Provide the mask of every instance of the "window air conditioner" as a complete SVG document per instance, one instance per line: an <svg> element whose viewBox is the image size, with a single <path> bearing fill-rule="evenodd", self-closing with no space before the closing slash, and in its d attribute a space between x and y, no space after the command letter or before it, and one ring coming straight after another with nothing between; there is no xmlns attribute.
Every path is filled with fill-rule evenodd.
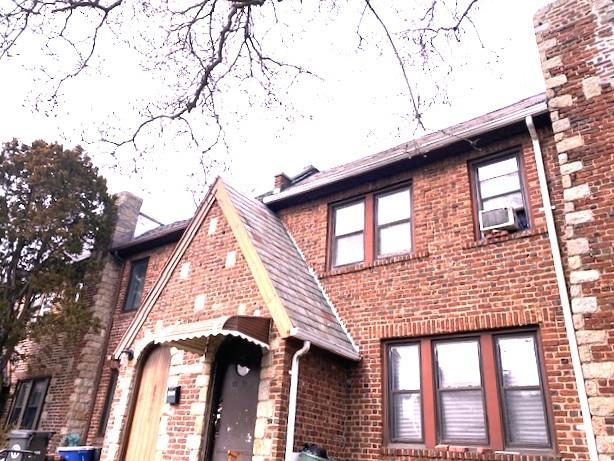
<svg viewBox="0 0 614 461"><path fill-rule="evenodd" d="M488 210L482 210L479 212L480 224L480 229L482 232L496 229L507 230L515 230L519 229L516 211L511 207L506 207L504 208L499 208Z"/></svg>

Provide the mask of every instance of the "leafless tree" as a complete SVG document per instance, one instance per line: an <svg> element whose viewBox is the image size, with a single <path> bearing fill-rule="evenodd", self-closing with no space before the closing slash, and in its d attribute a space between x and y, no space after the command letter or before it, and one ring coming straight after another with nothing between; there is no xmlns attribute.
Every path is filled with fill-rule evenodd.
<svg viewBox="0 0 614 461"><path fill-rule="evenodd" d="M193 121L198 120L202 131L204 117L209 134L209 147L223 141L223 125L220 117L219 100L237 88L228 82L255 82L270 101L281 103L275 85L281 74L287 79L314 75L309 69L287 59L278 58L273 52L283 47L278 38L284 34L274 30L290 15L300 15L307 4L296 0L118 0L0 0L0 59L9 58L26 36L44 37L45 50L62 62L57 73L49 72L52 82L51 101L56 100L65 84L95 64L99 48L128 44L151 70L166 72L166 92L160 101L149 101L142 110L142 118L123 136L106 133L104 138L115 150L128 145L136 146L137 138L153 127L177 126L195 142L200 140ZM404 82L410 114L418 126L422 126L424 107L429 104L416 88L416 80L409 70L408 61L414 59L426 73L435 66L447 66L441 49L460 40L468 32L477 32L471 21L479 0L426 0L411 2L403 0L333 0L315 3L321 9L334 9L335 14L343 15L345 11L358 11L356 32L358 47L374 44L387 47L396 61Z"/></svg>

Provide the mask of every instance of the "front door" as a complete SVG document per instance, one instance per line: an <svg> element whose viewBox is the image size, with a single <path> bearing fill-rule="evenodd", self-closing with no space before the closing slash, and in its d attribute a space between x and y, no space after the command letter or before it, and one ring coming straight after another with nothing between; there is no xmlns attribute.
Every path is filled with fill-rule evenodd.
<svg viewBox="0 0 614 461"><path fill-rule="evenodd" d="M170 352L168 347L157 347L147 356L142 368L133 413L124 461L153 461L157 444L162 407L165 400L170 362Z"/></svg>
<svg viewBox="0 0 614 461"><path fill-rule="evenodd" d="M230 339L221 345L216 359L215 376L213 392L212 409L209 420L209 441L206 460L211 461L227 461L232 458L241 461L247 461L252 459L252 453L258 396L260 365L262 354L260 348L242 340Z"/></svg>

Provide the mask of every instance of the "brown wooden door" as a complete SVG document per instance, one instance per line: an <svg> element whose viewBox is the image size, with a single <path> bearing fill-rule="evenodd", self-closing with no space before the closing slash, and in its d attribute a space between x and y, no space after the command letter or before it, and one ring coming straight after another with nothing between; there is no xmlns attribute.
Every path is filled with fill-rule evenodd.
<svg viewBox="0 0 614 461"><path fill-rule="evenodd" d="M142 369L133 412L124 460L129 461L150 461L154 459L159 429L162 406L165 400L170 361L170 350L166 347L158 347L148 355Z"/></svg>

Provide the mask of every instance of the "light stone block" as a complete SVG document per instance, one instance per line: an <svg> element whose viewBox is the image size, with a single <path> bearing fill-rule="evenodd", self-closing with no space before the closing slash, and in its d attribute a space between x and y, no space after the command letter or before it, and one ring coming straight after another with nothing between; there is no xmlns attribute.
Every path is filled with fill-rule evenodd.
<svg viewBox="0 0 614 461"><path fill-rule="evenodd" d="M582 330L576 332L576 336L578 344L600 344L607 343L607 332L604 330Z"/></svg>
<svg viewBox="0 0 614 461"><path fill-rule="evenodd" d="M597 96L601 95L602 91L600 80L599 76L592 76L582 80L582 86L584 95L586 99L590 99Z"/></svg>
<svg viewBox="0 0 614 461"><path fill-rule="evenodd" d="M584 141L581 135L576 135L564 139L556 143L556 148L558 153L562 153L580 147L584 145Z"/></svg>
<svg viewBox="0 0 614 461"><path fill-rule="evenodd" d="M575 162L566 163L562 165L561 164L560 170L562 175L568 175L579 171L583 168L583 164L582 161L573 161Z"/></svg>
<svg viewBox="0 0 614 461"><path fill-rule="evenodd" d="M584 377L587 379L593 378L598 379L614 379L614 362L595 362L591 363L583 364L582 369L583 367Z"/></svg>
<svg viewBox="0 0 614 461"><path fill-rule="evenodd" d="M591 410L591 414L595 416L614 416L614 397L609 396L607 397L591 397L589 400L589 405Z"/></svg>
<svg viewBox="0 0 614 461"><path fill-rule="evenodd" d="M232 250L234 251L229 251L226 256L225 267L225 268L229 268L233 267L236 263L236 251Z"/></svg>
<svg viewBox="0 0 614 461"><path fill-rule="evenodd" d="M593 313L597 311L597 301L596 297L580 297L578 298L573 298L571 304L572 302L572 312L580 314L589 313Z"/></svg>
<svg viewBox="0 0 614 461"><path fill-rule="evenodd" d="M554 88L563 85L568 82L566 75L562 74L557 75L550 78L546 79L545 84L546 84L546 88Z"/></svg>
<svg viewBox="0 0 614 461"><path fill-rule="evenodd" d="M563 190L564 200L571 201L580 199L585 198L590 196L590 189L588 184L583 184L567 189Z"/></svg>
<svg viewBox="0 0 614 461"><path fill-rule="evenodd" d="M585 238L576 238L566 242L567 250L570 255L581 255L589 253L589 241Z"/></svg>
<svg viewBox="0 0 614 461"><path fill-rule="evenodd" d="M568 258L568 264L570 269L574 270L579 269L582 265L582 261L580 256L572 256Z"/></svg>
<svg viewBox="0 0 614 461"><path fill-rule="evenodd" d="M179 279L181 280L185 280L188 278L190 270L190 262L184 262L181 266L180 270Z"/></svg>
<svg viewBox="0 0 614 461"><path fill-rule="evenodd" d="M206 294L199 294L195 297L194 306L194 311L198 312L204 310L206 302Z"/></svg>
<svg viewBox="0 0 614 461"><path fill-rule="evenodd" d="M561 108L570 107L573 103L572 96L570 95L564 95L556 97L555 97L549 100L549 107L552 108Z"/></svg>
<svg viewBox="0 0 614 461"><path fill-rule="evenodd" d="M210 236L214 235L215 231L216 231L218 222L218 218L217 217L213 217L209 223L208 232L208 236Z"/></svg>
<svg viewBox="0 0 614 461"><path fill-rule="evenodd" d="M565 220L567 224L579 224L591 221L593 220L593 215L592 210L586 210L576 211L572 213L567 213L565 216Z"/></svg>
<svg viewBox="0 0 614 461"><path fill-rule="evenodd" d="M598 280L600 276L599 271L590 269L592 270L584 270L572 271L570 274L570 282L573 284L592 282Z"/></svg>

